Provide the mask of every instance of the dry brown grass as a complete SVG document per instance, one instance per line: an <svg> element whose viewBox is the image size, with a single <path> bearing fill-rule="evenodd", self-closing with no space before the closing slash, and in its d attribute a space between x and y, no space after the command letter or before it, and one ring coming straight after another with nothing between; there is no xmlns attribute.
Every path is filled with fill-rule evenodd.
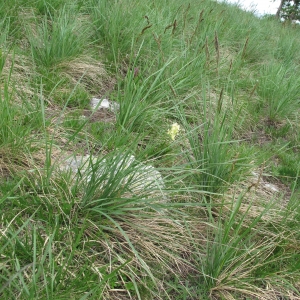
<svg viewBox="0 0 300 300"><path fill-rule="evenodd" d="M59 65L62 70L62 74L66 75L71 81L75 86L78 82L82 85L92 94L102 97L114 88L115 83L116 85L116 80L110 76L102 63L97 60L87 56L83 56L69 62L65 62Z"/></svg>
<svg viewBox="0 0 300 300"><path fill-rule="evenodd" d="M19 54L10 53L7 54L5 63L2 72L1 76L3 80L2 82L7 82L7 79L10 78L8 87L11 94L13 94L15 104L16 103L21 104L23 97L30 99L35 95L35 91L30 85L30 78L34 73L34 68L31 61L27 56ZM1 88L2 83L0 83Z"/></svg>
<svg viewBox="0 0 300 300"><path fill-rule="evenodd" d="M94 240L94 252L98 259L95 260L94 267L95 270L104 265L109 266L109 272L115 269L121 264L125 263L126 259L130 258L129 262L121 271L122 274L135 274L134 280L139 284L145 285L145 280L151 281L149 274L158 279L157 274L161 279L169 277L176 276L180 273L184 274L191 271L192 267L184 255L189 252L191 248L190 242L186 234L184 225L174 221L164 216L149 212L138 218L129 215L125 216L118 222L123 232L117 228L113 229L114 226L110 226L110 231L104 231L91 221L89 228L86 232L86 236L88 240ZM133 299L124 288L116 289L112 288L107 284L104 292L106 299ZM163 282L158 281L156 282L163 295L164 286ZM106 239L99 239L99 232L105 235ZM118 277L119 285L123 287L122 277ZM130 245L126 239L125 234L131 243ZM154 299L162 299L157 295Z"/></svg>

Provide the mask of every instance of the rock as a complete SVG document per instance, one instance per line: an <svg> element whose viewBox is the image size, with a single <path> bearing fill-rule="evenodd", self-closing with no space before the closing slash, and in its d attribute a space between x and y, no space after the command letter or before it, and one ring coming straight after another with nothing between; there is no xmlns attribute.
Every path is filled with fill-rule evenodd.
<svg viewBox="0 0 300 300"><path fill-rule="evenodd" d="M250 179L251 181L253 183L251 184L256 186L256 188L260 187L270 192L274 193L278 193L280 190L280 188L279 187L275 185L265 181L265 176L263 176L257 172L255 171L253 171L251 172L252 178Z"/></svg>
<svg viewBox="0 0 300 300"><path fill-rule="evenodd" d="M127 187L128 192L139 195L155 197L159 197L162 199L166 200L166 196L164 192L165 187L163 179L159 171L152 166L137 162L133 155L117 155L106 159L102 159L96 156L85 155L83 156L73 156L63 160L59 171L71 171L73 177L80 176L89 184L93 176L93 181L99 183L99 188L104 188L108 181L111 183L113 179L112 176L116 177L116 183Z"/></svg>
<svg viewBox="0 0 300 300"><path fill-rule="evenodd" d="M113 112L117 112L120 108L120 106L117 102L106 99L92 98L90 104L90 105L93 110L98 109L104 108L107 109L111 110Z"/></svg>
<svg viewBox="0 0 300 300"><path fill-rule="evenodd" d="M279 188L278 190L277 186L274 185L269 183L265 183L267 184L264 184L264 187L268 190L274 192L279 192Z"/></svg>

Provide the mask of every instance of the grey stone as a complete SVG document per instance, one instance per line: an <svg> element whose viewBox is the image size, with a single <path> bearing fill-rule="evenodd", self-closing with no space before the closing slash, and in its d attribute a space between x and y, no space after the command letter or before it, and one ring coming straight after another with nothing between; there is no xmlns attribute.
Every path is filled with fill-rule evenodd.
<svg viewBox="0 0 300 300"><path fill-rule="evenodd" d="M146 193L150 196L160 197L166 199L165 193L164 191L165 187L163 179L159 171L152 166L137 162L133 155L116 156L112 157L109 161L105 159L100 159L96 156L87 155L81 156L72 156L63 160L60 166L60 171L71 171L73 177L80 175L88 183L90 182L92 175L96 175L96 180L101 178L105 174L109 174L114 176L118 176L119 172L123 172L124 176L123 180L123 184L126 184L131 192L135 194L144 194ZM103 180L102 187L107 183ZM93 170L95 165L97 170ZM126 171L130 168L128 174Z"/></svg>

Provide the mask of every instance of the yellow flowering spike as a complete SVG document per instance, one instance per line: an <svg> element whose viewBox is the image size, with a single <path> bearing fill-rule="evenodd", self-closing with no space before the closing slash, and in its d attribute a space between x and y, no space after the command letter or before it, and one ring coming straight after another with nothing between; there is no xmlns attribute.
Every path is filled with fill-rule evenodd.
<svg viewBox="0 0 300 300"><path fill-rule="evenodd" d="M170 135L171 139L174 140L175 140L175 138L178 134L180 130L180 125L177 123L173 123L170 130L167 131L168 135Z"/></svg>

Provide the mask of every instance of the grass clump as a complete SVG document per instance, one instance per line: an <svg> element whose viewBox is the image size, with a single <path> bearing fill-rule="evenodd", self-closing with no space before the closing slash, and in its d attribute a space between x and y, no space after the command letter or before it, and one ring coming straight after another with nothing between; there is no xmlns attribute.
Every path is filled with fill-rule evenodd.
<svg viewBox="0 0 300 300"><path fill-rule="evenodd" d="M48 17L46 16L37 19L35 24L28 28L27 34L31 49L32 58L37 66L43 66L47 68L53 67L59 63L75 58L82 54L87 45L88 37L88 31L81 25L79 19L76 20L76 11L68 9L65 7Z"/></svg>

